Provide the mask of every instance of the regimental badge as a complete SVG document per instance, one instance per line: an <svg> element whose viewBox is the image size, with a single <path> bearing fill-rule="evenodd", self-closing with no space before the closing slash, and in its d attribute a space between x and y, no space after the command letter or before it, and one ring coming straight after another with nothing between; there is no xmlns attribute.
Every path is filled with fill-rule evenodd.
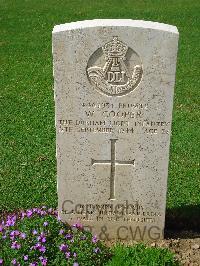
<svg viewBox="0 0 200 266"><path fill-rule="evenodd" d="M88 62L87 68L87 72L88 78L90 82L98 91L103 93L109 96L122 96L132 91L137 87L140 82L142 78L142 64L138 54L125 44L117 37L113 37L112 41L106 43L103 47L98 49L93 53Z"/></svg>

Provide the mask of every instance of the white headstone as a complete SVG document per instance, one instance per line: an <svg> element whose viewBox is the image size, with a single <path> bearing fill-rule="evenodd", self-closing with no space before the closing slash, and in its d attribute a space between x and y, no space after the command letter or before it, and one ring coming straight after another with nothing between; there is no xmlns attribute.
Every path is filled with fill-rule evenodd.
<svg viewBox="0 0 200 266"><path fill-rule="evenodd" d="M57 149L57 166L59 213L62 220L70 224L78 221L88 227L102 239L155 239L163 237L165 213L171 125L178 39L178 32L176 27L169 25L154 22L125 20L93 20L77 22L55 26L53 32L53 50L56 115Z"/></svg>

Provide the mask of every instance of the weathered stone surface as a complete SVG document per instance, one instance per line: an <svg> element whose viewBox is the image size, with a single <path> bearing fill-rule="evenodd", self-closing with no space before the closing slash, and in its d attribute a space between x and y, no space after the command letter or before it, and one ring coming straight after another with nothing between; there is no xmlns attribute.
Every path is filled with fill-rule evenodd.
<svg viewBox="0 0 200 266"><path fill-rule="evenodd" d="M155 239L163 237L162 232L164 227L167 183L170 137L177 51L178 39L178 30L173 26L152 22L125 20L93 20L55 26L53 32L53 46L54 78L56 113L58 190L59 212L61 219L71 224L78 220L97 234L102 239Z"/></svg>

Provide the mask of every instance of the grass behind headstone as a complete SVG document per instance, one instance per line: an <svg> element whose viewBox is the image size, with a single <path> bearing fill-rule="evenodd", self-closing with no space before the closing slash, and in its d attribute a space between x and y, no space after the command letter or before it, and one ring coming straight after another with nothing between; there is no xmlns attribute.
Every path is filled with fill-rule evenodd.
<svg viewBox="0 0 200 266"><path fill-rule="evenodd" d="M199 84L199 68L198 64L199 42L199 15L200 5L198 0L186 1L182 0L174 1L164 1L160 0L148 1L134 1L130 0L120 1L77 0L71 1L4 1L0 3L2 16L1 25L1 78L2 82L1 95L1 149L0 210L12 210L18 208L26 208L44 205L57 207L56 182L56 169L53 82L51 47L51 32L54 25L73 21L98 18L120 18L141 19L161 22L176 25L180 33L173 120L168 189L168 208L175 208L188 215L192 207L200 204L200 180L198 176L198 161L199 129L198 125L199 115L198 100Z"/></svg>

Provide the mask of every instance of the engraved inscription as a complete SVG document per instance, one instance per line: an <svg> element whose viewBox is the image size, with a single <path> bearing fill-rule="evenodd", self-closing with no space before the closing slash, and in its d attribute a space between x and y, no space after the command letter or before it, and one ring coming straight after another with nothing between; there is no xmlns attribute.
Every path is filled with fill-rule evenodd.
<svg viewBox="0 0 200 266"><path fill-rule="evenodd" d="M101 102L83 102L80 106L80 113L84 114L84 118L73 117L71 116L67 117L59 118L57 122L58 128L58 132L63 134L64 133L70 134L76 132L82 133L109 134L115 133L116 134L132 134L139 133L137 134L155 135L153 136L162 135L169 135L171 123L170 121L152 121L147 118L149 111L149 107L148 103L144 103L140 102L132 103L131 102L127 103L121 102L117 103Z"/></svg>
<svg viewBox="0 0 200 266"><path fill-rule="evenodd" d="M131 165L135 166L135 159L130 161L126 161L116 160L116 155L115 148L116 148L115 146L117 139L110 139L111 143L111 160L96 160L92 159L92 165L99 164L109 164L111 165L110 178L110 200L115 200L115 177L116 165Z"/></svg>
<svg viewBox="0 0 200 266"><path fill-rule="evenodd" d="M73 219L87 221L95 221L93 220L102 221L114 221L119 222L123 221L127 222L150 223L155 222L158 217L162 216L161 211L149 210L151 209L145 211L145 209L138 201L134 201L130 203L126 200L123 202L114 204L113 202L111 203L96 204L92 203L83 204L77 203L79 204L75 204L70 200L65 200L62 205L62 209L61 214L67 214L72 217L67 219Z"/></svg>
<svg viewBox="0 0 200 266"><path fill-rule="evenodd" d="M141 80L142 76L142 65L139 56L129 47L121 41L119 39L116 35L110 42L106 43L103 47L98 49L93 54L89 60L87 68L87 72L90 83L99 91L109 96L121 96L125 95L133 90L137 87ZM104 60L101 59L104 58Z"/></svg>

